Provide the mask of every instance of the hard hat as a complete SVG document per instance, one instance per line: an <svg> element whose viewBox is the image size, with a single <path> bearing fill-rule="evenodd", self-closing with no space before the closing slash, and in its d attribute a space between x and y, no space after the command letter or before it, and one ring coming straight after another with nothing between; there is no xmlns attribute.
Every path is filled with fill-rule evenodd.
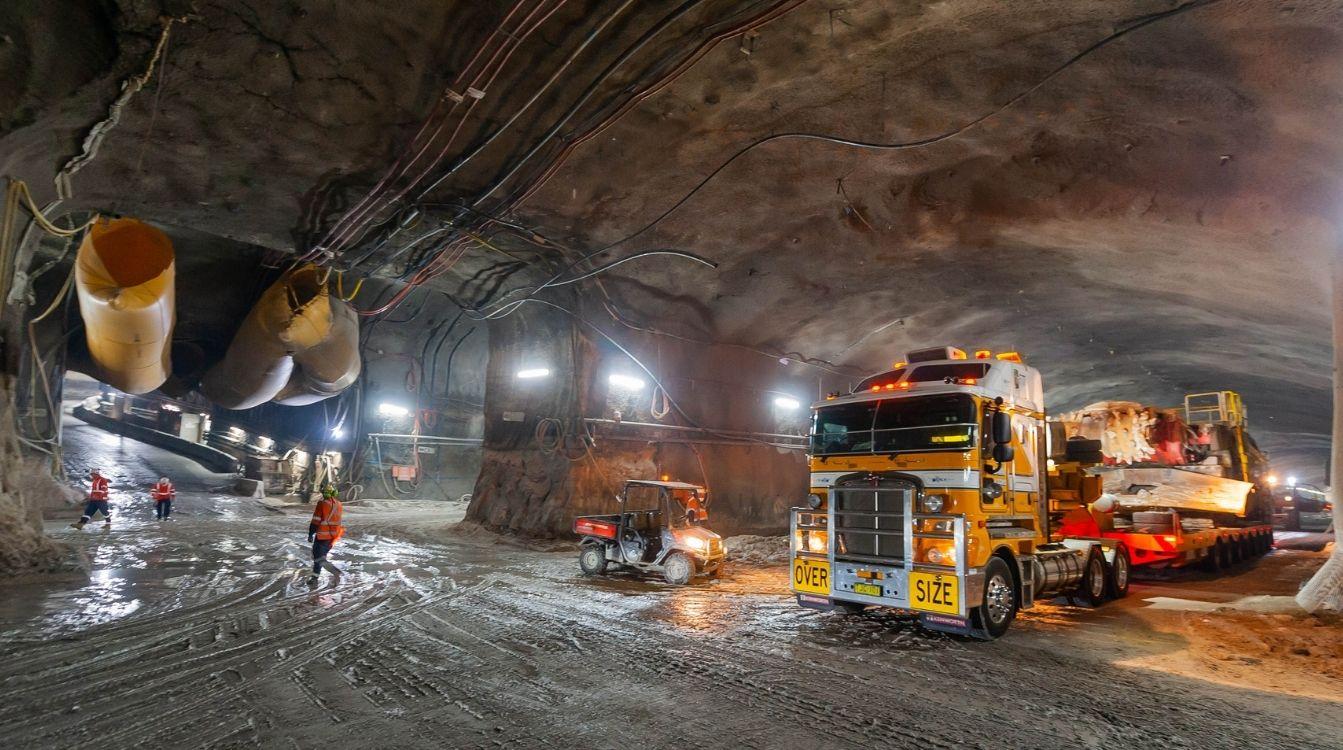
<svg viewBox="0 0 1343 750"><path fill-rule="evenodd" d="M328 484L322 488L321 492L324 497L334 497L337 493L336 488L333 486Z"/></svg>
<svg viewBox="0 0 1343 750"><path fill-rule="evenodd" d="M159 479L160 483L169 483L169 479L165 476L164 476Z"/></svg>

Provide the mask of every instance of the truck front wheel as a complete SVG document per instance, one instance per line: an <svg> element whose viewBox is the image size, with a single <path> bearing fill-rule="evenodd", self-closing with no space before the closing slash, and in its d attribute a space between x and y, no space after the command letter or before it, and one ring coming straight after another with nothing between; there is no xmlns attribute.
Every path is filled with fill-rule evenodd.
<svg viewBox="0 0 1343 750"><path fill-rule="evenodd" d="M971 612L977 636L990 640L999 638L1006 633L1015 617L1018 607L1018 598L1013 576L1006 562L998 557L992 557L985 568L985 583L981 605Z"/></svg>
<svg viewBox="0 0 1343 750"><path fill-rule="evenodd" d="M604 547L599 544L588 544L583 547L580 553L579 563L584 575L600 575L605 573L608 563Z"/></svg>

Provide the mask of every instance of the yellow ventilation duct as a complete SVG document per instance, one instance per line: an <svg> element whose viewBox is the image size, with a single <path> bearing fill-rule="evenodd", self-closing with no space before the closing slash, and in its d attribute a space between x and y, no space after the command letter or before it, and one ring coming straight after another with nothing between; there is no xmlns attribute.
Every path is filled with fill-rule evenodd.
<svg viewBox="0 0 1343 750"><path fill-rule="evenodd" d="M76 289L90 354L98 369L100 379L118 389L131 394L144 394L161 386L170 373L170 346L175 317L175 258L172 243L163 232L135 219L97 220L81 242L76 261Z"/></svg>
<svg viewBox="0 0 1343 750"><path fill-rule="evenodd" d="M290 271L268 288L236 333L223 360L207 373L200 388L205 396L226 409L248 409L275 399L289 405L312 403L337 394L354 382L360 372L357 317L342 301L332 298L323 280L324 272L312 264Z"/></svg>
<svg viewBox="0 0 1343 750"><path fill-rule="evenodd" d="M310 348L294 355L295 366L288 383L274 399L276 403L294 406L314 403L338 394L354 383L361 371L361 360L359 352L359 322L356 313L343 301L330 296L331 326L329 335L322 341Z"/></svg>

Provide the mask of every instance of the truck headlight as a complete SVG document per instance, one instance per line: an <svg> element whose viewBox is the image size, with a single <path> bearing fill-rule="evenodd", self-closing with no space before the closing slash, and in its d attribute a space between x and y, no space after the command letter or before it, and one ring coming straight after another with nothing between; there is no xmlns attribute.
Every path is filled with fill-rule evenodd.
<svg viewBox="0 0 1343 750"><path fill-rule="evenodd" d="M946 496L939 494L929 494L923 496L923 509L925 513L938 514L942 512L946 505Z"/></svg>
<svg viewBox="0 0 1343 750"><path fill-rule="evenodd" d="M925 549L924 554L924 558L926 562L937 565L955 565L955 550L953 546L949 545L932 545Z"/></svg>
<svg viewBox="0 0 1343 750"><path fill-rule="evenodd" d="M701 553L706 552L708 548L708 541L698 536L687 536L682 539L683 543L693 550Z"/></svg>
<svg viewBox="0 0 1343 750"><path fill-rule="evenodd" d="M818 510L824 505L824 499L819 494L813 493L808 496L808 504L811 509Z"/></svg>
<svg viewBox="0 0 1343 750"><path fill-rule="evenodd" d="M819 554L823 554L827 552L828 548L828 531L824 530L818 530L812 529L807 536L807 547L808 551Z"/></svg>
<svg viewBox="0 0 1343 750"><path fill-rule="evenodd" d="M986 482L982 490L983 498L988 502L993 502L1003 496L1003 486L991 480Z"/></svg>

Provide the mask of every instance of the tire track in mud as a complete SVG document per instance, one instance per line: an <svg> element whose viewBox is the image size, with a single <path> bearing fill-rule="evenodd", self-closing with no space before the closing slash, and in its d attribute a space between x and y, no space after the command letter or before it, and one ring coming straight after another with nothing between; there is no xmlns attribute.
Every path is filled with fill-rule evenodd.
<svg viewBox="0 0 1343 750"><path fill-rule="evenodd" d="M385 598L368 597L355 600L350 606L308 610L286 620L282 629L271 629L261 638L245 639L222 649L208 648L186 660L179 660L180 652L144 649L130 656L141 662L153 662L140 669L122 670L115 664L85 663L85 668L96 672L97 678L82 680L76 685L55 685L44 691L39 684L24 691L24 699L31 703L35 698L42 709L35 715L30 713L8 720L0 718L0 731L19 720L25 724L48 717L61 715L72 702L81 705L80 724L87 725L104 721L122 728L101 736L105 739L119 736L145 722L120 722L121 709L115 704L104 714L84 713L91 707L104 707L118 702L118 688L133 684L136 689L171 695L179 694L181 685L201 682L282 650L287 650L328 632L338 630L345 619L365 613L385 603ZM222 694L211 689L203 697L178 701L167 711L158 713L147 721L160 722L189 710L197 704L217 700ZM90 694L100 695L92 701L80 699ZM226 642L218 635L212 643ZM8 705L9 694L0 698ZM238 623L234 617L227 623Z"/></svg>
<svg viewBox="0 0 1343 750"><path fill-rule="evenodd" d="M332 607L327 616L304 622L288 621L287 632L242 643L220 652L201 655L197 660L206 659L209 663L192 674L178 677L178 682L202 675L216 685L197 698L176 701L171 709L143 722L119 725L117 729L100 735L98 741L109 741L132 735L134 743L152 742L163 739L163 733L175 731L174 727L147 733L141 731L146 724L157 723L186 714L193 721L221 699L243 694L251 683L262 682L283 673L290 675L353 641L372 638L397 620L426 607L473 593L489 584L432 593L404 587L404 580L391 579L392 585L379 586L379 596L356 601L361 608ZM278 642L285 653L278 663L251 669L256 663L269 661L275 657ZM220 675L237 674L235 685ZM418 596L413 600L407 599L408 594Z"/></svg>
<svg viewBox="0 0 1343 750"><path fill-rule="evenodd" d="M534 592L512 589L514 596L492 602L499 610L515 612L520 620L534 622L541 618L556 620L579 633L580 641L588 643L590 654L627 655L629 659L613 659L613 666L635 669L658 681L681 682L688 689L694 686L712 686L713 691L730 694L737 705L765 711L765 721L777 728L797 726L835 741L892 746L918 745L922 747L946 750L964 746L958 742L944 742L915 728L908 728L871 717L870 712L831 701L830 696L851 695L854 687L851 676L823 672L798 661L789 665L789 684L766 678L779 668L777 660L759 664L757 655L739 650L726 651L701 640L693 639L655 627L631 628L629 618L613 618L587 611L557 617L556 609L571 603L551 597L539 602Z"/></svg>

